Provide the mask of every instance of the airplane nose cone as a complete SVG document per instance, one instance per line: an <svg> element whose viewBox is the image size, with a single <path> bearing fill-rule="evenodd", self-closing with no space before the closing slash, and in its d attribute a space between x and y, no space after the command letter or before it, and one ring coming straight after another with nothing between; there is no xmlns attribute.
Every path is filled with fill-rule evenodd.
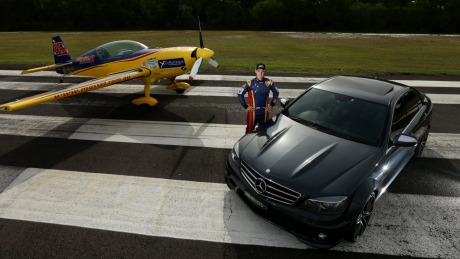
<svg viewBox="0 0 460 259"><path fill-rule="evenodd" d="M215 53L211 50L207 48L198 48L197 51L197 58L201 57L206 60L207 59L211 58L214 54Z"/></svg>

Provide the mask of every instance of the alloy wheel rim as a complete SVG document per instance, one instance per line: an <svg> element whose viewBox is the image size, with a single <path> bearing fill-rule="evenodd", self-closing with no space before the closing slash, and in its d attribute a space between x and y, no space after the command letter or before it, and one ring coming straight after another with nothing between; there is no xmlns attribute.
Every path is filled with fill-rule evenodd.
<svg viewBox="0 0 460 259"><path fill-rule="evenodd" d="M375 198L374 194L371 195L371 196L366 203L366 204L358 216L356 220L356 222L354 234L354 239L356 240L362 235L369 224L370 219L372 215L373 206Z"/></svg>

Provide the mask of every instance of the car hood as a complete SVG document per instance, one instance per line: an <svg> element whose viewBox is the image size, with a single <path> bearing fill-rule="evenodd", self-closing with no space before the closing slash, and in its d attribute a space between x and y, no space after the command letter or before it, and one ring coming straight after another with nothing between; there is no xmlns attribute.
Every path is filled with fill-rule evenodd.
<svg viewBox="0 0 460 259"><path fill-rule="evenodd" d="M363 180L374 167L378 160L379 148L336 137L306 126L280 114L271 121L266 128L252 134L248 134L244 142L244 137L240 143L245 146L241 149L241 159L265 178L283 185L304 195L320 194L329 195L348 195L358 183Z"/></svg>

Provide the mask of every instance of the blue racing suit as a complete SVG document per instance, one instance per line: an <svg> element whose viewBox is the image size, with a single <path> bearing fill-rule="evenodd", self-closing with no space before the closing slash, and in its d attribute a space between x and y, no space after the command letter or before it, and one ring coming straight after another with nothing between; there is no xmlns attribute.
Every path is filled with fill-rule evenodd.
<svg viewBox="0 0 460 259"><path fill-rule="evenodd" d="M241 88L238 92L238 98L240 103L245 109L249 106L254 107L254 111L247 111L247 122L246 133L253 131L256 125L262 126L269 118L269 112L265 110L266 105L270 103L268 102L270 90L273 95L270 104L272 107L276 104L279 94L278 88L273 81L268 78L264 77L262 80L258 80L256 76L256 78L247 81ZM246 103L245 98L245 93L248 93L248 104Z"/></svg>

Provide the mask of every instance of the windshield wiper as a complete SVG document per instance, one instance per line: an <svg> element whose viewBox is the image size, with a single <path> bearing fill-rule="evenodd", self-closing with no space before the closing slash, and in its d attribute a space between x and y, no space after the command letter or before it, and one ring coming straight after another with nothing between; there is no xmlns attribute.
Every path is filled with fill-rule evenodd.
<svg viewBox="0 0 460 259"><path fill-rule="evenodd" d="M336 135L336 136L340 134L339 132L335 130L325 126L316 122L311 121L295 116L291 115L288 117L298 122L310 127L318 130L329 134Z"/></svg>
<svg viewBox="0 0 460 259"><path fill-rule="evenodd" d="M298 122L303 124L307 124L307 126L309 126L313 123L312 122L299 117L293 115L289 115L288 117Z"/></svg>
<svg viewBox="0 0 460 259"><path fill-rule="evenodd" d="M315 128L322 127L322 126L316 123L309 120L304 119L293 115L291 115L288 117L294 120L307 126Z"/></svg>
<svg viewBox="0 0 460 259"><path fill-rule="evenodd" d="M313 127L316 129L321 131L327 133L334 135L336 135L336 136L340 134L339 132L335 130L318 123L312 122L311 122Z"/></svg>

